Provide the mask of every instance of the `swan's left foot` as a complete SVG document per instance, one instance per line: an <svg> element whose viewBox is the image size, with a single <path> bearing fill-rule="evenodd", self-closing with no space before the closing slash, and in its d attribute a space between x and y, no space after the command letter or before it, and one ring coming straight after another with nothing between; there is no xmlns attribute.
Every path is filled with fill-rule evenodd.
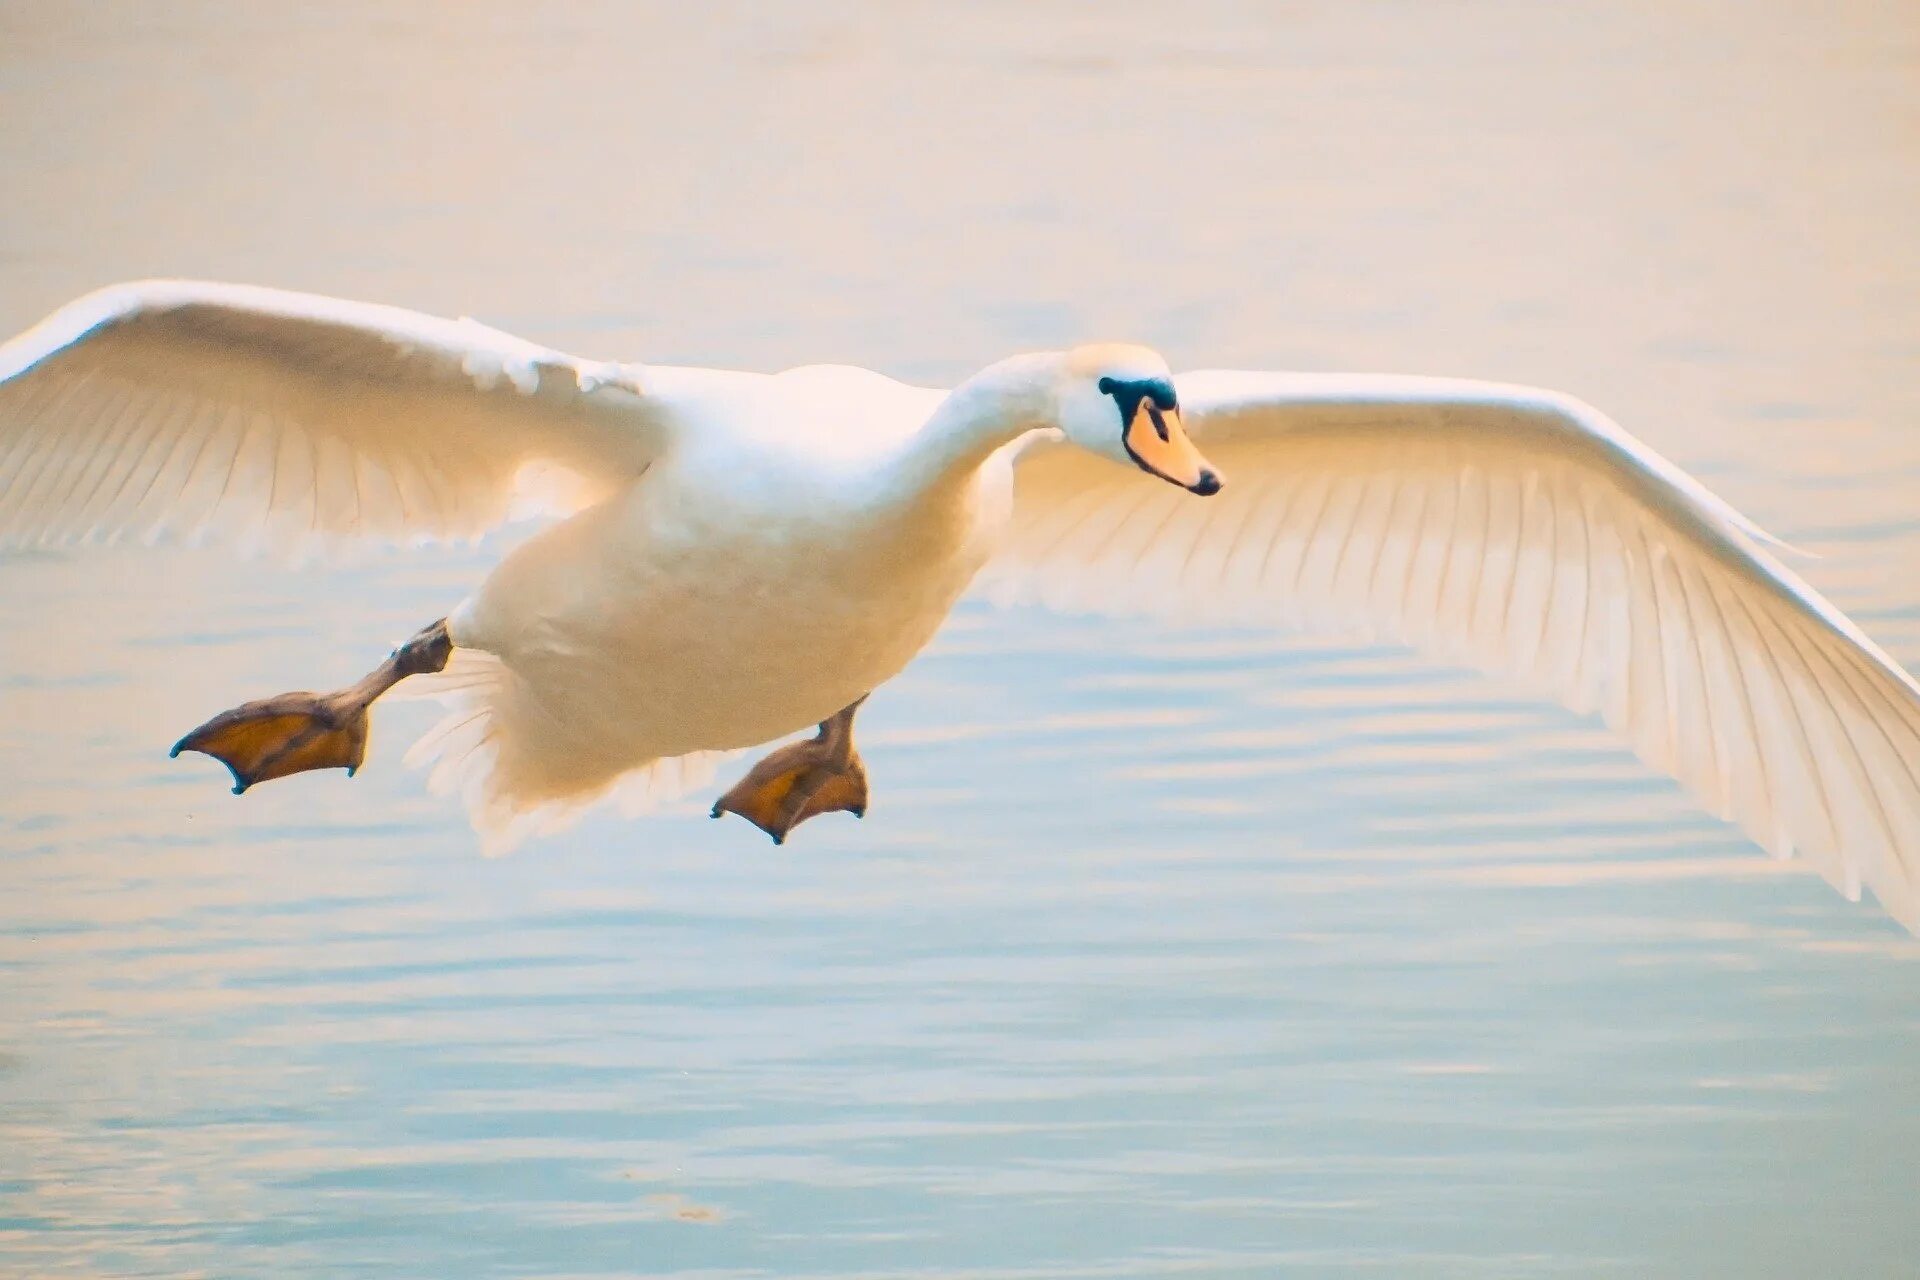
<svg viewBox="0 0 1920 1280"><path fill-rule="evenodd" d="M250 702L214 717L182 738L169 752L196 751L220 760L233 774L235 795L258 783L313 770L344 768L351 777L363 761L368 733L368 706L401 679L444 669L453 649L443 620L421 631L360 682L331 694L289 693Z"/></svg>
<svg viewBox="0 0 1920 1280"><path fill-rule="evenodd" d="M715 819L730 811L743 817L770 835L776 845L783 843L788 833L802 821L828 812L846 811L863 818L868 803L867 774L852 741L852 718L864 697L821 724L815 738L787 745L771 753L714 804L711 815Z"/></svg>
<svg viewBox="0 0 1920 1280"><path fill-rule="evenodd" d="M369 729L365 705L341 694L326 695L302 692L253 701L220 714L183 737L169 752L198 751L225 763L234 777L233 793L241 794L255 784L308 771L343 767L351 777L363 761Z"/></svg>

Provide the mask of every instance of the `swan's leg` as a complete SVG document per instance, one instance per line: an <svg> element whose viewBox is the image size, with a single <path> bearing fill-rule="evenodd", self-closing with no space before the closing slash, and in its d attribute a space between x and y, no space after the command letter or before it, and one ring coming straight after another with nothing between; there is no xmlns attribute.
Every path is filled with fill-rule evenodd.
<svg viewBox="0 0 1920 1280"><path fill-rule="evenodd" d="M866 770L853 744L852 721L865 696L820 724L816 737L782 747L761 760L746 776L715 803L710 816L717 818L728 811L742 816L770 835L776 844L781 844L793 827L811 817L834 811L848 811L863 818L868 802Z"/></svg>
<svg viewBox="0 0 1920 1280"><path fill-rule="evenodd" d="M241 794L254 784L305 771L341 767L351 776L363 761L368 729L367 707L378 697L407 676L443 670L453 650L444 619L418 632L364 679L345 689L329 694L294 692L248 703L214 717L182 738L170 751L174 757L184 750L202 752L225 763L234 776L234 794Z"/></svg>

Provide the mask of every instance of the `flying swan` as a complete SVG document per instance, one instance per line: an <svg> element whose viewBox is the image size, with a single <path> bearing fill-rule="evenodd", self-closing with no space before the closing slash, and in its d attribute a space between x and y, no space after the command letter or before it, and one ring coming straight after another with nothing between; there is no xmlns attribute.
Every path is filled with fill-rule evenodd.
<svg viewBox="0 0 1920 1280"><path fill-rule="evenodd" d="M902 670L977 581L1002 600L1223 623L1327 627L1381 635L1523 681L1581 711L1598 710L1639 752L1780 858L1800 854L1851 899L1866 885L1901 924L1920 931L1920 685L1769 551L1767 536L1690 477L1585 404L1553 392L1465 380L1211 371L1178 375L1142 346L1096 345L999 361L948 392L905 385L854 367L808 367L770 375L582 360L466 320L256 287L157 280L87 295L0 348L0 545L225 534L297 551L310 542L474 539L532 495L563 516L511 551L471 594L347 690L268 697L216 716L177 743L225 762L236 787L363 760L370 703L404 679L453 707L409 758L434 762L433 785L462 790L475 827L496 847L559 823L606 794L698 783L714 754L759 745L817 724L817 735L773 750L715 803L780 839L806 818L868 804L852 721L866 695Z"/></svg>

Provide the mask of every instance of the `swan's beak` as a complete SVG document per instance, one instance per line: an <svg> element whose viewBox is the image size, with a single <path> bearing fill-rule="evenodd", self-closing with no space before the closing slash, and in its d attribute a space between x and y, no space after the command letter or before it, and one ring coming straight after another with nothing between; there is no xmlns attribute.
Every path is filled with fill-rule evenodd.
<svg viewBox="0 0 1920 1280"><path fill-rule="evenodd" d="M1223 485L1220 475L1197 450L1186 432L1177 408L1162 409L1149 397L1143 396L1137 404L1134 416L1123 434L1123 442L1129 455L1144 470L1201 496L1209 496L1220 491Z"/></svg>

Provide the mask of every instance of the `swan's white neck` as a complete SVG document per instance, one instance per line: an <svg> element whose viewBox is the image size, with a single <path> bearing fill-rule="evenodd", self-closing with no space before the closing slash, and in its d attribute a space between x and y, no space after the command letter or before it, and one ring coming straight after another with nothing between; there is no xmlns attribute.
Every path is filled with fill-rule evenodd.
<svg viewBox="0 0 1920 1280"><path fill-rule="evenodd" d="M921 492L972 477L994 452L1028 432L1051 425L1057 413L1054 397L1060 357L1052 352L1015 356L987 367L954 389L907 444L899 465L899 476L911 492Z"/></svg>

